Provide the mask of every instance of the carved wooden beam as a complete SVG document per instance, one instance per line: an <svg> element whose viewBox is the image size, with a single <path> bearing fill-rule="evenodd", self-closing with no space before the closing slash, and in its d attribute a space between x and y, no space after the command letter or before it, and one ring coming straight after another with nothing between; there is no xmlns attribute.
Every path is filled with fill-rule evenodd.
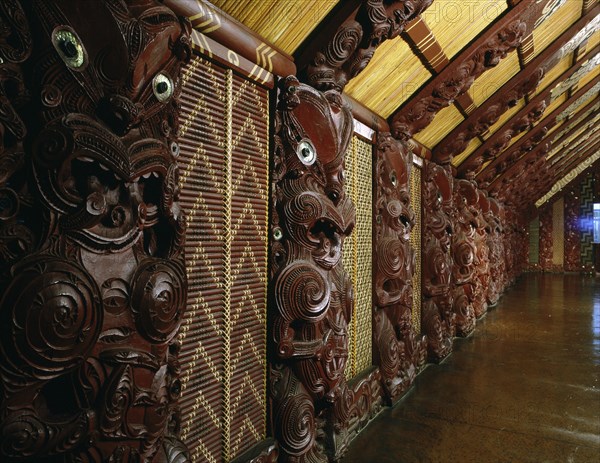
<svg viewBox="0 0 600 463"><path fill-rule="evenodd" d="M517 135L532 128L542 119L546 107L559 97L584 75L591 71L600 59L600 45L590 53L589 61L581 60L558 77L542 92L534 98L511 118L468 157L457 169L458 176L472 179L480 168L483 162L494 160L504 153L513 138Z"/></svg>
<svg viewBox="0 0 600 463"><path fill-rule="evenodd" d="M208 37L217 43L239 54L246 59L269 72L279 76L295 75L296 67L291 57L273 45L264 41L258 34L217 8L207 1L201 0L163 0L165 4L178 14L189 20L194 30L193 34L198 37L198 43L206 43L202 36Z"/></svg>
<svg viewBox="0 0 600 463"><path fill-rule="evenodd" d="M396 138L406 140L429 125L440 110L448 106L469 89L477 77L487 70L495 66L505 57L519 45L532 29L535 22L541 13L548 0L544 0L538 3L521 2L509 11L500 19L493 24L485 33L453 60L453 62L427 84L405 104L392 114L389 119L393 134Z"/></svg>
<svg viewBox="0 0 600 463"><path fill-rule="evenodd" d="M492 169L497 164L501 162L512 153L517 152L525 147L539 144L544 138L550 129L557 123L557 119L565 116L567 111L582 98L587 98L592 99L591 92L593 93L598 79L594 79L581 89L574 95L545 117L540 124L537 125L524 136L509 150L504 152L484 170ZM493 191L497 183L501 181L504 176L503 174L490 183L489 191ZM519 163L527 159L529 153L520 158ZM481 175L485 179L485 170ZM527 148L523 151L527 152Z"/></svg>
<svg viewBox="0 0 600 463"><path fill-rule="evenodd" d="M552 149L558 149L562 143L570 138L572 132L576 132L586 125L593 124L599 110L598 104L593 101L587 105L592 109L589 111L583 111L582 117L576 123L572 123L556 135L552 135L552 141L546 139L542 136L544 132L540 132L540 136L533 139L521 146L516 150L512 150L510 155L503 158L502 162L498 163L494 168L488 169L484 173L477 177L478 184L490 191L496 191L504 187L497 186L500 183L511 182L515 172L523 168L518 164L527 165L536 160L541 156L546 156Z"/></svg>
<svg viewBox="0 0 600 463"><path fill-rule="evenodd" d="M311 55L306 67L300 68L299 76L300 80L322 91L333 89L341 93L348 81L360 73L369 63L377 47L386 40L395 38L403 31L406 24L421 13L431 4L433 0L364 0L359 7L337 30L331 40L327 41L325 47L320 43L319 51Z"/></svg>
<svg viewBox="0 0 600 463"><path fill-rule="evenodd" d="M374 230L373 297L374 305L373 328L373 343L375 364L379 366L385 392L390 403L397 401L412 384L420 367L424 364L426 355L426 342L424 337L419 339L412 326L411 316L413 295L412 290L412 279L414 271L414 253L409 240L411 231L415 222L415 216L410 204L410 173L412 166L412 154L406 145L392 138L389 133L379 133L375 162L374 189Z"/></svg>
<svg viewBox="0 0 600 463"><path fill-rule="evenodd" d="M105 461L188 462L186 447L177 439L179 416L177 401L180 391L177 335L186 304L187 283L183 257L185 216L179 205L178 166L178 101L181 65L191 54L188 24L158 1L88 2L82 15L81 2L70 0L55 2L0 2L0 106L0 262L0 461Z"/></svg>
<svg viewBox="0 0 600 463"><path fill-rule="evenodd" d="M497 122L501 115L511 107L515 106L520 99L534 92L545 74L561 60L568 52L573 51L574 44L582 40L593 32L594 27L590 27L600 8L599 7L577 22L551 45L534 59L530 64L494 94L486 103L478 108L445 137L433 150L433 159L439 163L449 163L453 157L464 151L472 139L485 133L491 126Z"/></svg>

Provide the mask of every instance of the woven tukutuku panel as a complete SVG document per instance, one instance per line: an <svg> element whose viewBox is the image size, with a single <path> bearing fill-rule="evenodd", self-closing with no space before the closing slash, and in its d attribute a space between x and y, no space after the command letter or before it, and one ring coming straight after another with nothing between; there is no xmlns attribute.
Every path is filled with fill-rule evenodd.
<svg viewBox="0 0 600 463"><path fill-rule="evenodd" d="M417 334L421 333L421 297L422 293L421 286L422 269L421 260L422 211L421 206L421 200L422 196L421 187L421 168L415 165L413 165L410 177L410 200L415 216L415 224L410 235L410 242L415 252L415 265L413 279L413 293L412 322L414 330Z"/></svg>
<svg viewBox="0 0 600 463"><path fill-rule="evenodd" d="M587 174L581 182L581 188L580 192L581 200L580 212L581 234L581 262L582 266L591 267L593 266L593 214L594 192L594 183L592 174Z"/></svg>
<svg viewBox="0 0 600 463"><path fill-rule="evenodd" d="M347 152L345 169L346 173L346 192L352 199L356 207L356 225L352 234L344 243L343 254L343 264L352 279L354 290L354 307L351 323L349 327L349 356L345 374L348 379L352 378L372 364L372 211L372 177L373 173L372 162L372 145L354 135Z"/></svg>
<svg viewBox="0 0 600 463"><path fill-rule="evenodd" d="M561 198L553 203L553 212L552 219L553 223L552 228L552 247L553 251L552 258L552 266L563 267L564 259L564 199Z"/></svg>
<svg viewBox="0 0 600 463"><path fill-rule="evenodd" d="M539 264L539 251L540 229L540 221L539 217L537 217L530 221L529 228L529 264Z"/></svg>
<svg viewBox="0 0 600 463"><path fill-rule="evenodd" d="M268 92L255 84L197 55L183 72L182 106L180 136L181 203L187 215L186 262L189 285L188 308L181 330L182 399L182 437L196 462L214 462L229 461L263 439L266 433L266 327L268 160Z"/></svg>

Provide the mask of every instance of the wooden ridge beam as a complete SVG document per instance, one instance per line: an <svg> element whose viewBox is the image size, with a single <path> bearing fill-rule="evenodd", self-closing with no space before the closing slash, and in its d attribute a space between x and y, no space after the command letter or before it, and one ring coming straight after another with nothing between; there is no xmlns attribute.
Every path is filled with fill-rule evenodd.
<svg viewBox="0 0 600 463"><path fill-rule="evenodd" d="M569 50L574 46L569 44L580 33L584 31L583 38L594 31L593 23L594 19L600 12L600 6L597 6L567 30L551 45L541 53L523 70L511 79L481 106L476 109L441 141L433 150L433 160L439 163L449 163L453 157L464 151L472 139L486 132L500 117L507 110L517 104L518 100L531 93L536 89L546 72L556 65Z"/></svg>
<svg viewBox="0 0 600 463"><path fill-rule="evenodd" d="M429 125L440 110L450 105L461 95L467 92L477 77L494 67L512 51L516 49L533 29L534 24L548 2L543 0L539 3L521 2L488 27L484 33L458 55L441 73L434 77L408 101L401 106L388 118L394 137L403 140L409 139Z"/></svg>

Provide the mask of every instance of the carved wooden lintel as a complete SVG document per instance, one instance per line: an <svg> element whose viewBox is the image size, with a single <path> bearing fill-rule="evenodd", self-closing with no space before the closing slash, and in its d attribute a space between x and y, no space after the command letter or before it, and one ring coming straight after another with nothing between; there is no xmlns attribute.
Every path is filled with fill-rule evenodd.
<svg viewBox="0 0 600 463"><path fill-rule="evenodd" d="M387 397L390 402L394 402L410 387L419 369L425 361L426 351L425 339L417 336L412 326L411 316L413 296L412 289L412 279L414 272L414 251L409 241L411 231L414 226L415 218L410 202L409 181L412 162L412 155L405 144L392 138L390 134L379 133L375 161L374 190L374 238L373 291L374 307L373 330L374 358L380 369Z"/></svg>
<svg viewBox="0 0 600 463"><path fill-rule="evenodd" d="M466 150L467 147L472 139L483 134L489 130L509 108L514 107L524 96L532 93L537 88L545 73L543 68L538 68L527 76L525 80L507 92L497 96L484 106L482 106L472 118L471 122L459 131L453 134L452 138L445 140L434 148L433 153L433 157L435 161L443 164L449 163L453 157Z"/></svg>
<svg viewBox="0 0 600 463"><path fill-rule="evenodd" d="M86 15L81 14L80 1L24 2L9 0L0 5L0 75L2 79L0 122L0 163L3 210L0 220L0 328L0 461L28 461L188 461L186 448L176 439L179 423L177 400L180 393L177 334L186 303L187 283L183 259L184 215L178 204L177 138L180 65L190 56L189 27L158 1L85 3Z"/></svg>

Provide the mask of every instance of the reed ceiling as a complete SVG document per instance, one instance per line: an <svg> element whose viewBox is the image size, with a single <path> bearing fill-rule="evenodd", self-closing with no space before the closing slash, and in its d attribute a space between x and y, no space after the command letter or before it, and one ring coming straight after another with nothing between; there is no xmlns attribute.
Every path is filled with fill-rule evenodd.
<svg viewBox="0 0 600 463"><path fill-rule="evenodd" d="M531 110L532 104L545 100L546 107L541 116L525 130L514 132L506 147L493 158L485 158L475 172L478 181L486 177L493 178L490 188L501 179L509 178L520 170L514 166L503 171L498 166L502 159L510 156L525 164L528 154L520 147L532 145L530 139L537 140L533 146L543 145L547 141L558 143L565 152L589 133L591 137L574 150L592 149L598 136L598 107L592 107L599 98L600 67L596 58L591 65L582 66L600 52L600 6L598 0L549 0L518 49L509 53L493 68L479 76L465 94L453 104L439 111L432 123L414 135L414 140L425 148L424 152L436 152L438 145L446 143L479 117L478 108L482 111L541 66L546 73L533 91L521 98L503 112L487 131L469 140L464 150L453 154L452 165L456 167L458 176L466 176L472 160L479 158L494 140L515 125L516 120ZM430 83L443 78L444 71L462 60L471 49L491 36L491 30L525 3L534 4L538 0L434 0L431 6L409 24L402 35L379 46L367 68L348 83L344 92L383 119L390 118L410 105L420 91ZM360 4L360 0L213 0L213 4L233 17L286 53L298 57L312 46L320 31L340 27L340 11L347 11L349 16ZM570 161L555 162L544 188L532 192L527 200L530 205L547 193L553 184L565 176L589 155L571 153ZM410 31L417 23L421 29L429 32L428 40L414 41ZM547 152L548 159L558 159L555 147ZM576 118L589 119L584 126L573 123Z"/></svg>

